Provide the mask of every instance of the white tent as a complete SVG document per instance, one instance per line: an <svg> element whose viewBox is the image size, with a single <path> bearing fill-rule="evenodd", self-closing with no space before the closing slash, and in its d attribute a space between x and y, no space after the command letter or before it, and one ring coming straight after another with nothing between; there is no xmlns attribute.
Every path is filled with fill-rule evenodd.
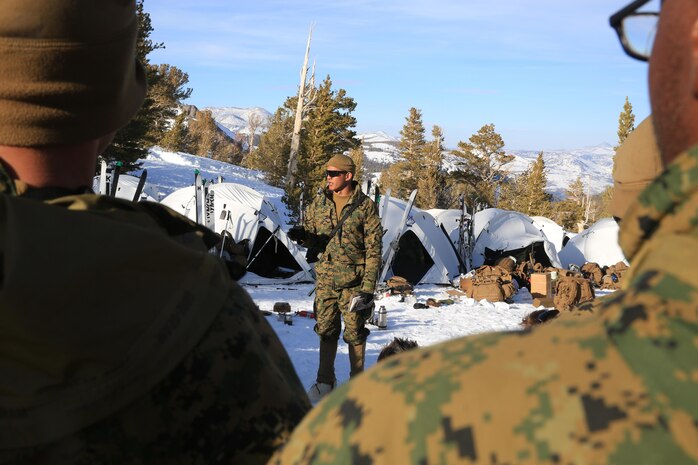
<svg viewBox="0 0 698 465"><path fill-rule="evenodd" d="M426 283L449 284L459 273L459 263L453 247L438 226L431 215L417 208L413 207L400 237L396 238L401 229L400 225L407 202L396 198L390 198L382 222L385 232L383 238L383 246L384 256L393 241L398 239L398 249L387 277L397 275L405 278L413 284Z"/></svg>
<svg viewBox="0 0 698 465"><path fill-rule="evenodd" d="M483 230L493 218L509 211L496 208L489 208L484 210L479 211L473 215L472 221L473 223L473 238L477 238Z"/></svg>
<svg viewBox="0 0 698 465"><path fill-rule="evenodd" d="M464 213L459 209L431 209L426 211L433 217L437 225L442 231L448 237L456 251L461 254L461 260L465 262L467 261L468 250L470 237L470 214ZM461 221L465 223L462 240L463 244L461 244Z"/></svg>
<svg viewBox="0 0 698 465"><path fill-rule="evenodd" d="M565 267L569 267L570 264L575 264L581 266L587 262L594 262L603 267L613 265L621 261L627 261L618 243L618 237L619 227L615 220L611 218L604 218L597 222L588 229L570 239L560 253L560 260Z"/></svg>
<svg viewBox="0 0 698 465"><path fill-rule="evenodd" d="M133 200L139 181L139 177L123 174L119 176L117 189L115 197L127 200ZM149 201L158 202L160 197L156 188L151 185L146 181L143 189L138 201ZM93 178L93 189L95 192L99 192L100 175Z"/></svg>
<svg viewBox="0 0 698 465"><path fill-rule="evenodd" d="M561 267L561 265L555 245L549 240L541 229L536 226L531 218L522 213L497 209L487 209L475 214L473 218L475 237L472 260L474 268L486 264L491 264L498 258L502 256L512 256L519 260L527 259L532 253L535 260L545 266Z"/></svg>
<svg viewBox="0 0 698 465"><path fill-rule="evenodd" d="M214 205L214 230L219 233L225 230L229 231L236 242L248 242L248 272L239 282L255 284L290 282L313 281L313 274L311 269L299 247L289 239L281 227L281 220L274 206L255 190L238 184L228 183L220 183L207 186L213 191ZM191 186L175 191L160 202L195 221L196 213L195 187Z"/></svg>
<svg viewBox="0 0 698 465"><path fill-rule="evenodd" d="M536 227L542 230L545 235L555 246L557 251L561 251L563 247L569 238L565 230L559 225L546 217L538 216L531 217Z"/></svg>

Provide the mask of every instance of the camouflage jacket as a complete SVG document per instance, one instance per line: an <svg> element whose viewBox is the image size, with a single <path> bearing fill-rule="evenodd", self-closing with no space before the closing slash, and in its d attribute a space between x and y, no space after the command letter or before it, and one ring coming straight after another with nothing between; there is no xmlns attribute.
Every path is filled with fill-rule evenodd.
<svg viewBox="0 0 698 465"><path fill-rule="evenodd" d="M315 269L318 277L318 283L322 285L330 285L336 288L347 288L359 286L362 292L374 292L377 279L381 264L382 238L382 228L375 203L361 191L357 183L353 182L354 192L338 216L331 192L327 189L320 193L309 207L306 213L304 227L309 235L304 245L310 248L316 247L323 251ZM326 239L344 213L356 203L360 203L327 244Z"/></svg>
<svg viewBox="0 0 698 465"><path fill-rule="evenodd" d="M275 464L324 464L335 463L400 464L621 464L698 463L698 272L698 148L683 155L642 194L621 224L620 243L632 266L624 289L603 299L597 313L586 318L563 319L525 332L492 334L463 338L393 357L338 388L304 418L286 446L270 460Z"/></svg>
<svg viewBox="0 0 698 465"><path fill-rule="evenodd" d="M244 290L228 276L220 260L206 251L217 240L211 233L159 204L131 202L89 194L55 197L42 190L16 189L0 179L0 258L3 278L0 284L0 462L45 464L125 463L265 463L311 406L281 342Z"/></svg>

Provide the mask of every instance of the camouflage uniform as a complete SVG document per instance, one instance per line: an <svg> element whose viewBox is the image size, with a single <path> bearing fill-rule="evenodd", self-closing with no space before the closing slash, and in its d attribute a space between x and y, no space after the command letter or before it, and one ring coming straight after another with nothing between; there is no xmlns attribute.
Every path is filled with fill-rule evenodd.
<svg viewBox="0 0 698 465"><path fill-rule="evenodd" d="M156 463L229 463L264 464L311 406L288 357L272 329L243 289L229 278L219 258L205 252L216 241L214 234L155 203L135 203L94 195L74 195L51 199L58 190L28 190L18 181L20 197L8 178L0 179L0 249L3 262L3 282L0 291L0 463L69 464L106 463L115 464Z"/></svg>
<svg viewBox="0 0 698 465"><path fill-rule="evenodd" d="M591 317L563 319L525 332L466 337L392 358L335 390L303 420L286 447L273 457L270 464L325 464L334 463L407 464L462 463L501 464L698 463L698 274L694 272L698 257L698 148L683 155L646 189L622 221L620 242L632 265L625 289L600 300L599 311Z"/></svg>
<svg viewBox="0 0 698 465"><path fill-rule="evenodd" d="M364 342L370 331L365 327L366 315L346 311L351 298L359 292L373 293L381 263L382 230L376 204L360 190L357 183L353 181L353 193L341 212L337 213L331 192L326 190L319 194L308 209L304 226L308 234L308 239L303 243L310 248L318 247L324 250L315 268L317 277L316 288L315 310L317 317L316 332L321 338L338 340L341 329L340 311L345 322L344 341L354 345ZM344 211L349 209L356 201L360 204L351 214L325 247L326 238L342 216Z"/></svg>

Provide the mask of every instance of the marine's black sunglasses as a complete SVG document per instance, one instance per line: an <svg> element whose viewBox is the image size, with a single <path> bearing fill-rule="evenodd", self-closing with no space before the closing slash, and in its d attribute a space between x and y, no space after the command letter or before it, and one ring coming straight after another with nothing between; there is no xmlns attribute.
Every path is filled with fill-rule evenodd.
<svg viewBox="0 0 698 465"><path fill-rule="evenodd" d="M347 171L333 170L327 170L326 172L326 176L329 177L336 177L347 173Z"/></svg>
<svg viewBox="0 0 698 465"><path fill-rule="evenodd" d="M611 16L609 20L611 26L616 32L625 53L632 57L641 61L648 61L653 45L656 32L659 15L659 11L637 11L642 7L654 0L635 0Z"/></svg>

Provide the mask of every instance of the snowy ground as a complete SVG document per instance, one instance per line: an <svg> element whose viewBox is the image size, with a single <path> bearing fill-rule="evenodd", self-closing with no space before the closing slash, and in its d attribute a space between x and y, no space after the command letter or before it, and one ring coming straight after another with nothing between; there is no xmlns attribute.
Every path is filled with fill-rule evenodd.
<svg viewBox="0 0 698 465"><path fill-rule="evenodd" d="M367 326L371 330L366 349L366 368L373 366L382 347L396 337L410 338L417 341L420 346L428 346L462 336L486 332L516 330L521 329L520 323L525 315L535 310L530 293L525 288L518 291L512 304L502 302L492 303L462 297L453 304L436 308L414 309L410 303L401 303L398 296L385 297L377 302L377 306L384 305L388 313L388 328L383 331L372 325ZM314 320L295 315L292 326L287 325L275 315L266 317L286 348L304 386L309 387L314 383L318 364L318 339L313 330ZM293 311L307 310L312 312L312 297L307 296L313 287L312 283L286 286L244 286L261 309L271 311L275 301L289 302ZM441 286L418 286L415 290L416 301L424 303L428 298L442 299L453 298L444 292L452 288ZM339 383L347 382L349 369L347 345L340 339L335 368ZM597 291L597 296L606 295L608 291Z"/></svg>

